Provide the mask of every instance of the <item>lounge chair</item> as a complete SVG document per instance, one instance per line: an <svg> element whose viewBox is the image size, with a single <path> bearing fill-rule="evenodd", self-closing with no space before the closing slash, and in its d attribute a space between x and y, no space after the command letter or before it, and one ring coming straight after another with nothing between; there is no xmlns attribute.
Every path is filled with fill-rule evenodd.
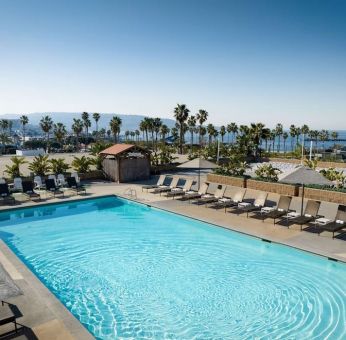
<svg viewBox="0 0 346 340"><path fill-rule="evenodd" d="M7 183L1 183L0 186L0 197L3 201L4 203L8 203L6 202L13 204L15 203L15 198L10 194L9 187Z"/></svg>
<svg viewBox="0 0 346 340"><path fill-rule="evenodd" d="M266 207L262 208L259 212L262 218L262 222L265 219L269 218L273 219L273 222L275 226L276 220L286 215L289 211L289 207L291 203L292 197L288 196L280 196L278 203L276 208Z"/></svg>
<svg viewBox="0 0 346 340"><path fill-rule="evenodd" d="M55 183L56 186L58 186L58 184L56 176L53 174L52 174L48 176L48 179L53 179Z"/></svg>
<svg viewBox="0 0 346 340"><path fill-rule="evenodd" d="M320 206L321 202L319 201L309 200L305 208L303 215L295 216L294 217L294 213L292 218L289 217L291 213L288 213L286 217L287 221L287 226L289 227L289 223L288 222L292 222L290 224L296 224L300 225L300 230L302 230L302 226L307 223L312 222L317 218L318 218L318 213Z"/></svg>
<svg viewBox="0 0 346 340"><path fill-rule="evenodd" d="M184 188L174 188L170 190L172 191L167 192L166 196L169 197L173 197L173 199L177 196L185 195L184 194L189 191L190 191L193 184L193 180L189 179L187 179L183 187Z"/></svg>
<svg viewBox="0 0 346 340"><path fill-rule="evenodd" d="M45 179L46 191L53 194L55 198L56 195L60 195L64 196L64 192L58 189L55 182L53 178Z"/></svg>
<svg viewBox="0 0 346 340"><path fill-rule="evenodd" d="M325 231L332 232L332 238L334 239L336 231L337 232L339 232L346 228L346 206L341 204L338 208L338 210L335 218L334 221L326 219L327 218L317 218L315 221L315 227L318 233L319 236L321 232Z"/></svg>
<svg viewBox="0 0 346 340"><path fill-rule="evenodd" d="M207 193L209 187L209 183L203 183L198 191L187 191L182 197L178 198L180 200L185 201L189 200L188 201L199 198Z"/></svg>
<svg viewBox="0 0 346 340"><path fill-rule="evenodd" d="M226 191L226 186L224 185L218 185L218 186L213 196L212 194L207 194L203 195L198 199L193 202L194 203L198 205L206 204L206 207L209 203L213 203L218 201L224 197L225 189Z"/></svg>
<svg viewBox="0 0 346 340"><path fill-rule="evenodd" d="M65 178L66 177L62 174L58 174L57 177L57 184L59 187L63 187L67 185Z"/></svg>
<svg viewBox="0 0 346 340"><path fill-rule="evenodd" d="M44 186L44 184L43 184L41 176L35 176L34 179L35 189L42 189Z"/></svg>
<svg viewBox="0 0 346 340"><path fill-rule="evenodd" d="M224 208L224 209L226 213L226 209L237 205L241 202L243 201L246 191L246 189L241 188L239 189L238 189L232 198L226 197L224 197L220 199L216 202L209 207L211 207L217 209Z"/></svg>
<svg viewBox="0 0 346 340"><path fill-rule="evenodd" d="M41 196L37 193L34 190L34 183L30 181L23 181L22 184L22 190L23 194L29 197L29 199L33 200L35 198L39 198L37 199L41 200Z"/></svg>
<svg viewBox="0 0 346 340"><path fill-rule="evenodd" d="M260 211L265 205L267 199L268 193L266 192L261 192L258 196L254 201L253 203L243 202L239 203L236 209L232 210L238 215L242 213L246 213L248 218L249 213L251 212Z"/></svg>
<svg viewBox="0 0 346 340"><path fill-rule="evenodd" d="M85 194L86 194L86 188L82 185L78 185L76 181L75 177L67 177L66 182L67 180L67 189L69 189L76 192L77 195L82 192Z"/></svg>
<svg viewBox="0 0 346 340"><path fill-rule="evenodd" d="M157 194L158 192L161 195L163 193L170 191L174 188L176 188L179 181L179 177L175 176L174 176L169 186L161 186L159 187L154 189L151 193Z"/></svg>
<svg viewBox="0 0 346 340"><path fill-rule="evenodd" d="M19 332L18 331L18 325L16 319L17 318L16 314L12 309L10 304L4 301L1 301L0 308L0 326L5 325L11 323L13 323L15 328L15 333ZM1 337L5 335L3 334L1 334ZM7 335L10 333L4 333ZM12 338L12 336L10 337L9 335L9 338ZM15 338L14 335L13 338Z"/></svg>
<svg viewBox="0 0 346 340"><path fill-rule="evenodd" d="M166 178L166 175L160 175L158 180L157 183L157 184L150 185L146 185L142 186L142 191L145 190L154 189L164 185L164 182Z"/></svg>
<svg viewBox="0 0 346 340"><path fill-rule="evenodd" d="M71 177L75 177L77 185L78 184L80 183L80 178L77 172L73 172L72 174L71 172Z"/></svg>
<svg viewBox="0 0 346 340"><path fill-rule="evenodd" d="M14 192L22 192L22 179L19 177L17 177L13 179L13 186L11 190Z"/></svg>

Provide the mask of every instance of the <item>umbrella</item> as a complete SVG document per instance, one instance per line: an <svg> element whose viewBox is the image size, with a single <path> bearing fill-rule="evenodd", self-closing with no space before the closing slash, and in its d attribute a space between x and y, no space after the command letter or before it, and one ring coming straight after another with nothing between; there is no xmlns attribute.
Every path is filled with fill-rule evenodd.
<svg viewBox="0 0 346 340"><path fill-rule="evenodd" d="M207 160L200 158L195 158L195 159L188 161L178 166L178 168L193 169L198 169L198 190L200 187L200 170L203 169L214 169L218 167L218 165Z"/></svg>
<svg viewBox="0 0 346 340"><path fill-rule="evenodd" d="M333 183L318 172L317 171L305 166L299 166L288 174L280 179L279 182L293 184L302 184L302 195L301 212L301 216L303 213L304 190L304 185L309 185L313 184L318 185L332 185Z"/></svg>
<svg viewBox="0 0 346 340"><path fill-rule="evenodd" d="M6 271L0 263L0 301L2 301L12 297L15 297L23 294L19 287L17 286Z"/></svg>

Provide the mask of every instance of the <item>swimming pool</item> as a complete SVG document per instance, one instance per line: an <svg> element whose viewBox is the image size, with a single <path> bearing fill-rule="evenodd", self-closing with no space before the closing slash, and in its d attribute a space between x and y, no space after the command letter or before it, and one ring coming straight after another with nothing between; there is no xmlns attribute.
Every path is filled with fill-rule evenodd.
<svg viewBox="0 0 346 340"><path fill-rule="evenodd" d="M223 339L268 338L319 339L324 338L341 339L346 337L346 297L345 293L346 265L280 245L266 242L191 219L116 197L102 198L9 211L0 213L0 236L14 252L83 324L96 338L177 339Z"/></svg>

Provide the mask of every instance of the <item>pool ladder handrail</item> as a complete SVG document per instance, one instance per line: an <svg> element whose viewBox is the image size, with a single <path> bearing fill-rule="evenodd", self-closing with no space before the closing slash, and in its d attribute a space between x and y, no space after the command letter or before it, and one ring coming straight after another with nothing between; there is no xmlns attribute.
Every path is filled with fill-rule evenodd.
<svg viewBox="0 0 346 340"><path fill-rule="evenodd" d="M137 199L137 194L136 189L129 187L127 188L126 188L123 194L125 195L123 196L127 196L131 198Z"/></svg>

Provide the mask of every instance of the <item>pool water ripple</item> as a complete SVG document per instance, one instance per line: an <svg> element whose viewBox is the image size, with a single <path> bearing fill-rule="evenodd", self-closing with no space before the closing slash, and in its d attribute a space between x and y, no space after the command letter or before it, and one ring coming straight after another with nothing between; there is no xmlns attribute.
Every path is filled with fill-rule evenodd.
<svg viewBox="0 0 346 340"><path fill-rule="evenodd" d="M346 298L345 294L346 264L331 262L326 259L275 244L270 244L220 228L113 197L85 201L13 212L1 213L0 235L11 248L84 325L99 339L125 338L146 339L236 339L245 338L296 339L346 338Z"/></svg>

